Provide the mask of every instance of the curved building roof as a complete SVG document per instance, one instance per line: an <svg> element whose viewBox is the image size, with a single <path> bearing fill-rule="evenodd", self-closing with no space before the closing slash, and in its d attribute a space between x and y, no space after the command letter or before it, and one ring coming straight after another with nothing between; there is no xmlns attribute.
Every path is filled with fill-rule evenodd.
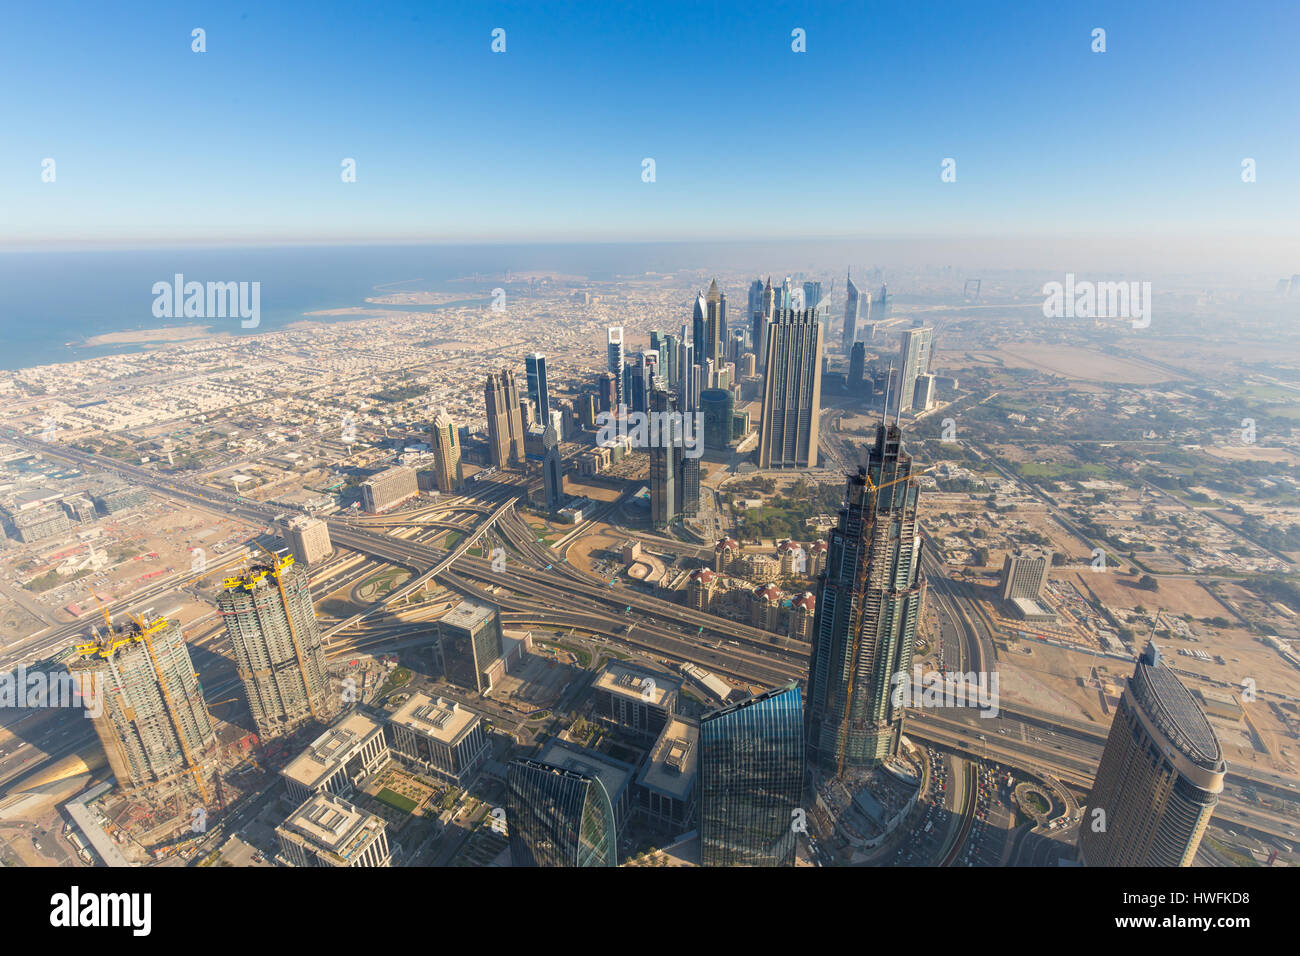
<svg viewBox="0 0 1300 956"><path fill-rule="evenodd" d="M1223 764L1223 753L1214 731L1201 708L1174 672L1160 662L1158 656L1147 653L1140 659L1129 685L1135 698L1159 729L1190 761L1208 770L1219 771Z"/></svg>

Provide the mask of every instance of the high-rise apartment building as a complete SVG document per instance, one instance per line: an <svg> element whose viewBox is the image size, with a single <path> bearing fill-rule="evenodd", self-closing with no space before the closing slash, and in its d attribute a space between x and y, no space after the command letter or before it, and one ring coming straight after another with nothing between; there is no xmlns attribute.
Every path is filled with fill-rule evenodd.
<svg viewBox="0 0 1300 956"><path fill-rule="evenodd" d="M513 865L527 867L586 866L617 866L617 840L614 812L609 795L598 776L556 766L535 759L516 759L507 768L508 809L507 824Z"/></svg>
<svg viewBox="0 0 1300 956"><path fill-rule="evenodd" d="M767 352L758 463L760 468L815 468L817 464L823 345L822 327L814 310L797 311L783 310L767 326Z"/></svg>
<svg viewBox="0 0 1300 956"><path fill-rule="evenodd" d="M810 759L825 770L874 767L896 752L903 713L892 701L892 676L909 669L926 584L921 569L921 541L917 517L919 486L913 475L912 456L903 451L899 427L881 425L866 466L847 480L847 504L831 532L821 595L817 602L809 673L807 722Z"/></svg>
<svg viewBox="0 0 1300 956"><path fill-rule="evenodd" d="M705 715L699 724L698 805L702 865L707 866L793 866L796 846L795 812L802 804L805 764L801 693L796 682Z"/></svg>
<svg viewBox="0 0 1300 956"><path fill-rule="evenodd" d="M1226 765L1216 733L1196 700L1165 662L1153 643L1146 648L1127 682L1115 714L1079 830L1080 861L1091 867L1190 867L1223 788Z"/></svg>
<svg viewBox="0 0 1300 956"><path fill-rule="evenodd" d="M608 327L607 334L607 371L615 378L616 399L611 406L615 410L626 401L623 391L624 359L624 331L622 326Z"/></svg>
<svg viewBox="0 0 1300 956"><path fill-rule="evenodd" d="M929 328L917 328L903 331L901 335L900 364L900 385L898 390L895 411L899 413L911 410L914 406L917 377L930 372L932 360L932 342L933 330Z"/></svg>
<svg viewBox="0 0 1300 956"><path fill-rule="evenodd" d="M130 789L156 784L189 785L183 776L194 772L198 788L203 789L202 777L218 743L180 626L162 617L150 621L141 616L125 623L110 624L95 640L78 645L67 666L89 711L100 711L91 719L119 787Z"/></svg>
<svg viewBox="0 0 1300 956"><path fill-rule="evenodd" d="M438 490L444 493L452 493L459 489L463 480L460 445L457 428L444 407L436 416L431 431L431 440L435 462L435 477Z"/></svg>
<svg viewBox="0 0 1300 956"><path fill-rule="evenodd" d="M237 671L260 737L265 740L280 736L314 717L323 723L329 719L331 708L330 686L323 645L323 638L314 610L306 572L289 557L277 557L253 564L240 575L224 578L224 591L217 597L217 608L232 646Z"/></svg>

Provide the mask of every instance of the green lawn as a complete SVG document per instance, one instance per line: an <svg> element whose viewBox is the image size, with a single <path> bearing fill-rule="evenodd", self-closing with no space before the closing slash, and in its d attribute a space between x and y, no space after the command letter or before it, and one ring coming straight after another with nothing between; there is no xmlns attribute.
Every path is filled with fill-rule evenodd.
<svg viewBox="0 0 1300 956"><path fill-rule="evenodd" d="M377 799L403 812L408 813L412 812L417 805L416 802L388 788L382 788L377 795Z"/></svg>

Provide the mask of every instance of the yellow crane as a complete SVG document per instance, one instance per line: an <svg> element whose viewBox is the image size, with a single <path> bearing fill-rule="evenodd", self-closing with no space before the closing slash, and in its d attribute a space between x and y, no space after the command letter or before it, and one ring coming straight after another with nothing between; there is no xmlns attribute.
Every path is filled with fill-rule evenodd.
<svg viewBox="0 0 1300 956"><path fill-rule="evenodd" d="M317 712L311 693L311 686L306 675L304 660L282 578L283 571L292 566L294 562L293 557L288 555L281 557L273 553L257 542L257 547L261 549L271 561L271 573L276 581L294 649L297 664L303 683L309 709L314 719L324 722L322 715Z"/></svg>
<svg viewBox="0 0 1300 956"><path fill-rule="evenodd" d="M848 658L849 672L845 698L844 715L841 728L837 759L837 779L842 779L857 665L857 659L860 647L860 632L863 603L860 598L865 589L869 566L868 560L864 556L854 588L854 601L853 618L850 632L852 641ZM932 465L915 472L910 472L907 476L877 485L872 481L869 472L863 475L868 493L871 497L868 510L874 527L876 511L875 497L879 490L911 479L936 467ZM871 530L863 534L864 539L869 538Z"/></svg>

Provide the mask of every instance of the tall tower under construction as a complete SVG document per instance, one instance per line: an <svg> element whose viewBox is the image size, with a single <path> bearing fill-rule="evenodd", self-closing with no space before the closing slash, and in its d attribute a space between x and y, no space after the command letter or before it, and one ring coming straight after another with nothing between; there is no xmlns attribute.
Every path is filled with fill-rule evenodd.
<svg viewBox="0 0 1300 956"><path fill-rule="evenodd" d="M218 742L180 626L164 618L137 617L125 623L111 624L92 641L78 645L67 665L92 716L94 726L119 787L130 790L157 784L186 785L189 773L207 800L202 778Z"/></svg>
<svg viewBox="0 0 1300 956"><path fill-rule="evenodd" d="M253 564L242 575L226 578L217 605L233 648L238 674L243 683L251 713L263 741L285 733L313 717L323 722L330 717L329 683L320 628L316 619L306 571L295 565L293 557L284 556Z"/></svg>
<svg viewBox="0 0 1300 956"><path fill-rule="evenodd" d="M918 484L912 472L912 457L903 451L899 427L880 424L868 464L847 480L846 505L839 513L838 526L830 532L826 569L816 609L805 718L810 759L824 770L836 773L876 766L897 751L903 712L892 700L892 675L909 670L925 586L921 565L921 541L917 522Z"/></svg>

